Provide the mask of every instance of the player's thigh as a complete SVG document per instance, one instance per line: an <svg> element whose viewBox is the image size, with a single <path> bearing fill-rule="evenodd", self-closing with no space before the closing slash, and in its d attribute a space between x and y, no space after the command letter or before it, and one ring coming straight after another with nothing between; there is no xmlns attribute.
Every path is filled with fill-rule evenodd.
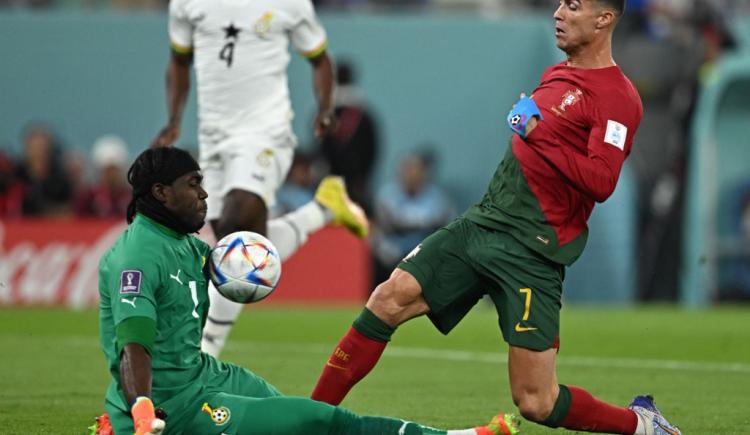
<svg viewBox="0 0 750 435"><path fill-rule="evenodd" d="M483 295L480 278L469 263L465 253L467 240L472 229L464 218L458 218L448 225L432 234L413 250L397 267L408 272L420 283L422 294L430 309L428 316L438 330L446 335L465 316Z"/></svg>
<svg viewBox="0 0 750 435"><path fill-rule="evenodd" d="M511 345L539 351L559 346L559 315L561 307L562 285L564 274L564 266L552 263L529 249L507 233L488 230L480 244L473 247L470 256L475 259L474 263L486 281L491 283L488 292L499 313L499 323L504 339Z"/></svg>
<svg viewBox="0 0 750 435"><path fill-rule="evenodd" d="M195 414L188 429L185 434L222 434L232 435L236 434L249 435L328 434L336 408L328 404L301 397L291 397L255 398L223 393L206 396L199 413Z"/></svg>
<svg viewBox="0 0 750 435"><path fill-rule="evenodd" d="M221 391L230 394L259 398L274 397L282 396L282 393L266 380L247 369L236 365L217 361L217 365L216 369L212 370L213 375L208 382L214 391Z"/></svg>
<svg viewBox="0 0 750 435"><path fill-rule="evenodd" d="M205 184L213 189L208 191L210 201L207 219L217 219L223 208L226 195L233 190L238 190L252 193L259 196L269 210L275 203L275 194L284 181L292 162L294 149L283 141L265 137L248 135L232 137L223 144L220 151L221 173L215 178L222 180L214 192L214 183L204 174ZM210 199L213 194L214 200ZM215 204L214 209L210 207ZM213 170L210 175L214 174Z"/></svg>

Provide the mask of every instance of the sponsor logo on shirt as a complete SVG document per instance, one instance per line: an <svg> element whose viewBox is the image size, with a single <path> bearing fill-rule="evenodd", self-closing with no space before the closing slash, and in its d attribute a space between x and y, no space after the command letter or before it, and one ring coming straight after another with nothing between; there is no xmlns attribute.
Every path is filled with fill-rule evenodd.
<svg viewBox="0 0 750 435"><path fill-rule="evenodd" d="M572 107L580 101L583 94L580 89L577 88L573 90L570 90L563 94L562 99L560 104L556 106L552 106L550 109L558 116L563 116L566 111L567 107Z"/></svg>
<svg viewBox="0 0 750 435"><path fill-rule="evenodd" d="M604 142L608 143L615 146L621 150L624 150L627 138L627 127L620 123L612 120L607 120L607 127L605 135Z"/></svg>
<svg viewBox="0 0 750 435"><path fill-rule="evenodd" d="M138 270L123 270L121 273L120 288L119 290L120 294L139 294L142 275L142 272Z"/></svg>

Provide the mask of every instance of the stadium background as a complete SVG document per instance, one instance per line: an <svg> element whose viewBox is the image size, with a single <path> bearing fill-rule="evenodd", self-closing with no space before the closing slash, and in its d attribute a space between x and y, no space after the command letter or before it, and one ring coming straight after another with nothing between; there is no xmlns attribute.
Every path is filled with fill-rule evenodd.
<svg viewBox="0 0 750 435"><path fill-rule="evenodd" d="M663 352L646 356L728 364L714 369L717 375L732 377L750 373L746 309L717 312L711 308L720 302L737 302L750 299L750 291L739 278L750 268L746 235L741 232L738 189L750 176L747 128L750 115L750 19L746 2L735 2L722 12L734 40L734 48L722 52L708 76L696 76L695 107L678 147L685 151L684 201L678 215L649 219L648 204L655 200L659 175L670 167L664 146L680 127L671 108L675 82L684 74L686 54L701 50L699 42L682 45L634 30L615 37L615 58L640 88L647 115L633 147L638 148L624 170L614 196L593 213L588 248L566 276L565 297L575 319L593 314L580 303L612 311L613 329L626 329L646 318L658 329L658 319L685 325L726 320L714 330L723 346L711 347L688 328L673 331ZM452 194L460 211L480 197L510 138L503 117L520 92L532 90L544 68L563 58L554 46L550 7L535 9L514 1L456 1L417 2L408 8L367 6L360 2L351 8L320 7L318 11L329 35L331 54L354 62L361 75L360 86L382 126L381 152L374 179L375 187L396 176L398 162L406 153L427 141L435 145L439 161L436 181ZM119 134L130 146L130 158L145 147L165 121L163 77L169 51L164 10L115 7L128 2L53 2L43 9L30 8L22 1L5 1L0 11L0 142L3 152L21 156L20 131L30 120L47 122L68 147L87 153L95 139L104 134ZM0 311L3 354L26 338L56 337L54 326L93 318L89 309L61 320L61 312L22 306L61 305L82 308L95 305L96 260L121 223L20 217L0 220ZM273 319L274 302L352 303L363 299L369 286L369 247L336 230L325 230L286 264L283 286L261 310L260 319ZM293 56L289 79L296 116L294 126L302 149L313 148L309 125L314 108L308 65ZM181 146L196 149L195 91L183 122ZM92 357L91 367L98 368L95 344L78 348L77 336L95 333L95 323L61 340ZM30 349L6 358L6 370L23 367L36 358ZM7 379L0 420L14 414L5 410L21 395ZM286 315L320 321L318 310L280 309ZM702 346L706 353L669 355L666 350ZM680 225L677 252L667 235L672 225ZM680 258L678 268L662 266L666 261L653 251ZM228 347L228 355L241 361L246 347ZM591 342L592 353L608 347L607 339ZM657 301L679 307L645 308L642 303ZM333 344L337 330L319 332ZM311 386L315 369L298 383ZM671 275L665 280L642 278L646 275ZM258 340L240 328L237 336ZM353 314L343 310L341 325ZM305 392L294 380L290 389ZM256 368L256 358L248 358L247 364ZM323 353L315 351L313 357L322 361ZM271 334L267 341L286 339ZM745 378L733 387L748 386ZM750 424L745 416L734 421Z"/></svg>

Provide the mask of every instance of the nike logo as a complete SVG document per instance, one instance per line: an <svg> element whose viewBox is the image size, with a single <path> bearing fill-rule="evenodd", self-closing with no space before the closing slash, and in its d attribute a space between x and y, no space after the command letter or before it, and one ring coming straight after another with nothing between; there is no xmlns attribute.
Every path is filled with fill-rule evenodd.
<svg viewBox="0 0 750 435"><path fill-rule="evenodd" d="M121 298L121 302L129 304L133 306L133 308L136 308L135 303L135 299L130 300L123 298Z"/></svg>
<svg viewBox="0 0 750 435"><path fill-rule="evenodd" d="M327 361L326 364L326 366L341 370L347 370L348 368L346 367L334 364L329 361Z"/></svg>
<svg viewBox="0 0 750 435"><path fill-rule="evenodd" d="M177 274L178 275L174 275L170 274L170 278L173 279L182 285L184 285L182 281L181 281L179 277L181 270L182 269L178 269Z"/></svg>
<svg viewBox="0 0 750 435"><path fill-rule="evenodd" d="M533 327L527 327L521 326L520 322L515 325L515 331L518 332L525 332L537 330L539 328Z"/></svg>

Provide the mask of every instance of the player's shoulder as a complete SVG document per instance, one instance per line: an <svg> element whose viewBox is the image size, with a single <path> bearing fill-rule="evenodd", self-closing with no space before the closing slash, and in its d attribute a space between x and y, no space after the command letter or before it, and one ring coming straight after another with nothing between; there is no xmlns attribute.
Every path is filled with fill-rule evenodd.
<svg viewBox="0 0 750 435"><path fill-rule="evenodd" d="M108 255L113 258L122 259L129 259L129 261L147 263L145 264L153 263L160 258L164 258L165 252L169 250L163 236L146 225L141 220L137 220L130 224L120 236L109 251Z"/></svg>
<svg viewBox="0 0 750 435"><path fill-rule="evenodd" d="M311 0L267 0L275 9L283 11L288 13L291 15L298 15L307 13L314 10L313 4Z"/></svg>
<svg viewBox="0 0 750 435"><path fill-rule="evenodd" d="M608 98L617 100L618 103L624 106L628 106L640 114L643 112L642 101L636 86L629 78L622 69L618 66L615 73L610 81L609 80L603 94L611 96Z"/></svg>

